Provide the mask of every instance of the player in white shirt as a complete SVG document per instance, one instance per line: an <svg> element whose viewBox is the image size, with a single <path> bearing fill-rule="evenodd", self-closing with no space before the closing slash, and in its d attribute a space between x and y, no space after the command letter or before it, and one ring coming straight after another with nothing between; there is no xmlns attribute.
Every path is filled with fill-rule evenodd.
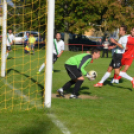
<svg viewBox="0 0 134 134"><path fill-rule="evenodd" d="M11 29L9 29L7 35L7 50L6 57L8 57L9 53L11 50L11 45L13 45L14 36Z"/></svg>
<svg viewBox="0 0 134 134"><path fill-rule="evenodd" d="M56 37L53 42L54 42L53 45L53 65L62 54L64 50L64 43L62 39L61 41L61 35L62 34L58 33L57 32ZM45 63L43 63L40 67L37 73L38 74L42 71L45 66Z"/></svg>
<svg viewBox="0 0 134 134"><path fill-rule="evenodd" d="M113 49L114 47L114 52L112 60L109 66L107 71L102 78L98 83L93 86L96 87L102 87L103 85L103 84L111 74L112 70L114 69L115 74L118 76L120 75L121 76L124 78L125 78L130 81L131 81L133 89L134 87L134 78L133 78L126 74L128 73L124 72L120 72L121 63L122 55L125 51L128 38L127 37L125 34L126 34L127 28L126 26L122 26L121 25L120 30L119 32L121 37L117 43L113 38L111 38L111 42L115 44L115 46L110 46L112 47L108 49Z"/></svg>

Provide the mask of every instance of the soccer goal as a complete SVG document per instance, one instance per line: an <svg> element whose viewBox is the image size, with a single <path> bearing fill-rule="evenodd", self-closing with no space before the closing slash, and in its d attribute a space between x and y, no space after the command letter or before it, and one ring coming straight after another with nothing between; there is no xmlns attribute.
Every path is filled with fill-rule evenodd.
<svg viewBox="0 0 134 134"><path fill-rule="evenodd" d="M23 109L27 110L32 109L43 108L45 104L45 106L49 108L51 107L51 98L52 76L52 60L52 54L54 23L54 14L55 0L48 1L40 0L13 0L11 1L1 0L0 7L1 11L0 16L1 14L0 25L0 34L1 50L0 48L1 56L1 72L0 85L1 83L0 92L0 111L7 109L11 110L16 109ZM42 63L47 63L45 69L40 73L38 73L38 69Z"/></svg>

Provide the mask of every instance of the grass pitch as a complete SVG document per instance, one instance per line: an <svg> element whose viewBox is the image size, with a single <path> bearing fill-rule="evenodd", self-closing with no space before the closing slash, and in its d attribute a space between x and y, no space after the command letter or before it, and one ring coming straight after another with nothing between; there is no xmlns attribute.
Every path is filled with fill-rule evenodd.
<svg viewBox="0 0 134 134"><path fill-rule="evenodd" d="M35 55L23 55L23 51L22 46L14 46L13 52L12 50L7 61L7 71L6 78L0 78L0 86L1 84L0 93L0 133L3 134L58 134L62 133L60 129L55 125L47 115L47 113L54 114L69 130L73 134L134 134L134 128L133 126L134 122L133 118L134 108L134 96L132 86L130 82L124 79L122 79L120 84L110 84L110 81L113 75L112 73L110 77L105 83L103 88L94 88L93 85L98 82L106 71L111 59L111 55L107 58L101 58L93 61L95 62L86 67L86 71L94 70L99 74L95 81L89 81L85 78L84 82L79 93L83 95L87 95L93 97L97 97L94 99L81 99L75 100L56 98L52 98L52 108L48 110L43 108L43 101L44 79L44 71L39 76L36 73L39 67L44 61L44 49L35 52ZM82 52L64 52L63 54L54 65L53 81L52 94L56 93L57 89L64 85L63 84L69 80L69 77L66 72L64 68L64 63L68 58ZM133 63L128 72L128 74L134 76L133 73L134 64ZM71 94L73 87L67 92ZM19 95L27 95L27 98Z"/></svg>

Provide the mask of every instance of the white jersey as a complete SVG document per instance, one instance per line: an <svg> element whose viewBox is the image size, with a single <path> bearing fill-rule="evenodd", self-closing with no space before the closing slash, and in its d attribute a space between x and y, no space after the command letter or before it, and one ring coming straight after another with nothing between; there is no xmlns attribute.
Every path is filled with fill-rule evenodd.
<svg viewBox="0 0 134 134"><path fill-rule="evenodd" d="M108 41L104 41L103 46L104 44L103 48L105 49L108 49L109 43Z"/></svg>
<svg viewBox="0 0 134 134"><path fill-rule="evenodd" d="M128 37L127 39L128 35L124 35L126 36L122 36L119 40L118 43L122 45L123 47L123 49L122 49L117 46L114 50L115 53L122 54L125 52L126 47L128 39Z"/></svg>
<svg viewBox="0 0 134 134"><path fill-rule="evenodd" d="M12 34L7 34L7 46L11 46L10 42L11 44L14 39L14 35Z"/></svg>
<svg viewBox="0 0 134 134"><path fill-rule="evenodd" d="M54 39L56 43L57 48L57 52L56 50L54 42L53 45L53 53L57 55L60 54L62 50L63 52L64 48L64 44L63 40L59 40L58 43L56 39ZM58 54L57 53L58 50Z"/></svg>

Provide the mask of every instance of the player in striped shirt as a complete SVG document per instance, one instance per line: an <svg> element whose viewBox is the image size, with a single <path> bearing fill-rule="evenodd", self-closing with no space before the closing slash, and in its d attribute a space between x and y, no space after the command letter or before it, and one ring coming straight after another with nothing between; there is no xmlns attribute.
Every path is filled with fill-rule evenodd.
<svg viewBox="0 0 134 134"><path fill-rule="evenodd" d="M58 33L57 32L56 37L53 42L54 42L53 45L53 65L62 54L64 50L64 43L62 39L61 41L61 35L62 34ZM39 73L44 69L45 65L45 63L43 63L40 67L37 73L37 74L41 74Z"/></svg>

